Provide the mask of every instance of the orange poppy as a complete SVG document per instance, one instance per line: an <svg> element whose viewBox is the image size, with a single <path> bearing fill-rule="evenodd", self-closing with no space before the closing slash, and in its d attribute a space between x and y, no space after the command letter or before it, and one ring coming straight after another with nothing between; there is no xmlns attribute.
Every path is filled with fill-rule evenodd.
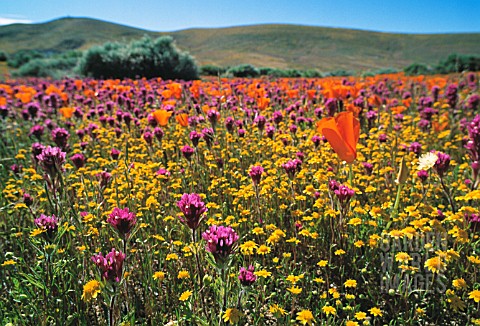
<svg viewBox="0 0 480 326"><path fill-rule="evenodd" d="M74 84L77 90L81 90L83 83L83 81L78 79L74 81Z"/></svg>
<svg viewBox="0 0 480 326"><path fill-rule="evenodd" d="M448 113L445 113L440 116L439 121L432 121L432 126L435 132L440 132L444 130L449 124L449 120Z"/></svg>
<svg viewBox="0 0 480 326"><path fill-rule="evenodd" d="M307 95L309 99L313 99L314 98L316 94L316 90L314 89L310 89L306 91Z"/></svg>
<svg viewBox="0 0 480 326"><path fill-rule="evenodd" d="M391 107L390 111L391 110L393 114L399 114L403 113L406 109L406 107L401 105L393 107Z"/></svg>
<svg viewBox="0 0 480 326"><path fill-rule="evenodd" d="M31 102L31 101L33 97L34 93L26 92L21 92L23 93L18 93L14 96L18 99L20 99L23 104L27 104L27 103Z"/></svg>
<svg viewBox="0 0 480 326"><path fill-rule="evenodd" d="M264 97L259 97L257 100L257 104L259 109L262 110L266 109L270 103L270 98Z"/></svg>
<svg viewBox="0 0 480 326"><path fill-rule="evenodd" d="M354 116L352 112L345 111L340 113L334 118L323 118L321 121L317 122L317 131L321 133L325 136L335 152L341 160L351 163L356 159L356 147L359 139L360 123Z"/></svg>
<svg viewBox="0 0 480 326"><path fill-rule="evenodd" d="M178 123L183 127L187 127L188 125L188 114L184 113L180 113L182 114L175 115L177 116L175 117Z"/></svg>
<svg viewBox="0 0 480 326"><path fill-rule="evenodd" d="M168 90L164 90L161 92L161 96L162 95L164 99L170 99L172 97L173 93L171 90L167 89Z"/></svg>
<svg viewBox="0 0 480 326"><path fill-rule="evenodd" d="M161 127L162 126L166 126L170 117L172 114L172 112L161 109L160 109L153 112L152 115Z"/></svg>
<svg viewBox="0 0 480 326"><path fill-rule="evenodd" d="M403 99L402 102L404 106L408 108L410 107L412 102L412 98L408 97L410 98Z"/></svg>
<svg viewBox="0 0 480 326"><path fill-rule="evenodd" d="M75 112L75 108L71 107L63 107L59 109L59 112L66 118L71 118L74 112Z"/></svg>
<svg viewBox="0 0 480 326"><path fill-rule="evenodd" d="M202 111L207 114L210 110L214 110L214 107L210 107L209 105L205 104L206 105L202 105Z"/></svg>

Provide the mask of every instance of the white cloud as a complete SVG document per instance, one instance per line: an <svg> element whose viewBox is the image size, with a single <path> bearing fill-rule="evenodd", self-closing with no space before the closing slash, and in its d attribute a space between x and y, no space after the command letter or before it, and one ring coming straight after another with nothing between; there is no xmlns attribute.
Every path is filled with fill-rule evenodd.
<svg viewBox="0 0 480 326"><path fill-rule="evenodd" d="M27 24L32 23L32 21L27 19L10 18L6 17L0 17L0 26L3 25L7 25L11 24L20 23Z"/></svg>

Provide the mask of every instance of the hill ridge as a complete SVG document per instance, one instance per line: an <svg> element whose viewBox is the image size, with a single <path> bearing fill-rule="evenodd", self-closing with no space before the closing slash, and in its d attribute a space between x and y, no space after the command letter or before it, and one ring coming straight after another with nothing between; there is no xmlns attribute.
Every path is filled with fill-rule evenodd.
<svg viewBox="0 0 480 326"><path fill-rule="evenodd" d="M200 65L211 64L222 66L230 66L247 63L260 67L269 67L285 69L317 69L321 71L344 70L363 71L390 67L400 69L413 62L433 64L453 53L480 55L480 33L405 34L330 27L276 23L210 28L196 27L169 32L158 32L87 17L71 17L67 16L36 24L16 24L0 26L0 50L10 53L23 49L31 49L49 52L58 52L70 50L86 49L93 45L111 41L127 41L147 35L153 37L164 35L171 35L179 48L192 54Z"/></svg>

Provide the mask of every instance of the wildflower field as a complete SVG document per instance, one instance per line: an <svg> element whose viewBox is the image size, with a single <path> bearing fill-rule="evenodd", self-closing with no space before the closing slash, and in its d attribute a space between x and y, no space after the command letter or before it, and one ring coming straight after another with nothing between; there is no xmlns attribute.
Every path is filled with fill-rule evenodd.
<svg viewBox="0 0 480 326"><path fill-rule="evenodd" d="M365 77L301 79L208 79L188 82L157 79L146 80L40 79L8 80L0 84L0 319L3 325L216 325L457 325L480 324L480 282L477 276L480 266L477 226L480 221L480 155L479 74L406 77L400 74Z"/></svg>

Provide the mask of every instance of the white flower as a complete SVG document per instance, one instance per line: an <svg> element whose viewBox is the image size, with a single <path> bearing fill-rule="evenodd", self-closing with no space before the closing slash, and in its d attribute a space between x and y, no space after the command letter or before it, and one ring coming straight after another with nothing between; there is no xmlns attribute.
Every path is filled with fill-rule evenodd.
<svg viewBox="0 0 480 326"><path fill-rule="evenodd" d="M438 159L438 157L435 153L429 152L424 154L419 158L418 170L426 170L426 171L433 167Z"/></svg>

